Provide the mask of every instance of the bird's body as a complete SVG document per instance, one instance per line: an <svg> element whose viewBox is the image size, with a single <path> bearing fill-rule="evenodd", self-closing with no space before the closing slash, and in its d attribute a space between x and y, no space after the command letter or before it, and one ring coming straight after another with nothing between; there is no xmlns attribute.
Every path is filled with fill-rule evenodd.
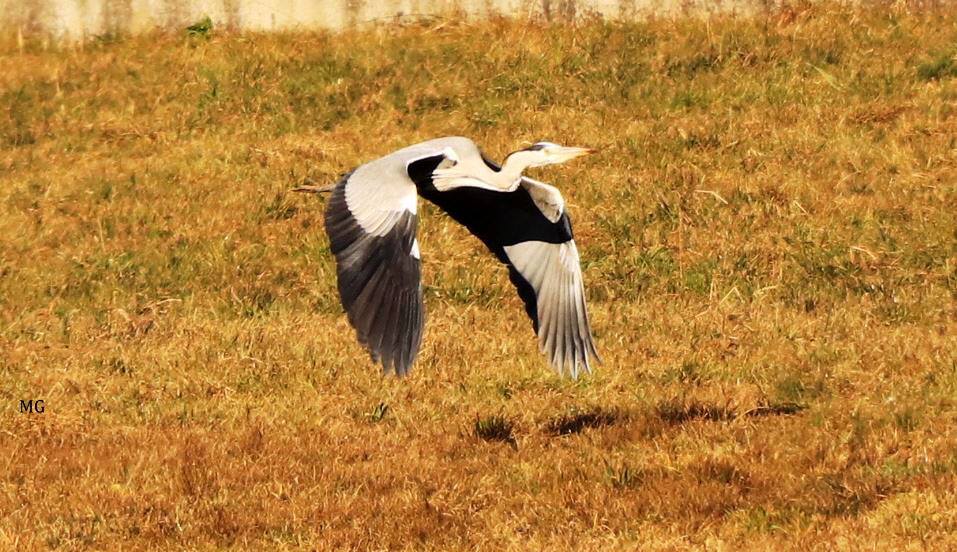
<svg viewBox="0 0 957 552"><path fill-rule="evenodd" d="M589 327L578 255L564 201L556 188L521 175L525 168L563 161L588 151L580 148L566 148L543 142L509 155L502 167L488 160L470 139L450 136L410 146L360 166L344 176L334 188L325 214L325 225L336 260L340 298L359 339L385 370L405 374L413 362L421 342L424 319L420 274L421 254L416 234L418 196L432 202L478 237L499 260L508 266L510 277L524 303L544 351L557 371L577 377L581 370L590 371L590 359L598 359Z"/></svg>

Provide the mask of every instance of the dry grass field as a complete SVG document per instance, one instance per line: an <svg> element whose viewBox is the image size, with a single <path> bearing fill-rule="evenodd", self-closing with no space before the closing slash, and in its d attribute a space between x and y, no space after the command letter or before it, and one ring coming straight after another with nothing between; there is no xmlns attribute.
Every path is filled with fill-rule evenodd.
<svg viewBox="0 0 957 552"><path fill-rule="evenodd" d="M0 66L0 549L662 549L957 549L957 15L942 8L801 6L756 16L569 25L507 20L464 25L448 22L328 34L246 35L218 31L103 38L72 48L3 39ZM596 339L605 364L580 381L560 380L544 361L507 274L466 231L426 204L420 227L428 321L421 357L408 378L383 377L356 342L338 303L320 197L288 193L296 185L329 183L358 163L415 141L448 134L473 136L494 159L540 138L602 150L598 155L532 174L562 188L574 217ZM22 399L44 399L44 413L20 413Z"/></svg>

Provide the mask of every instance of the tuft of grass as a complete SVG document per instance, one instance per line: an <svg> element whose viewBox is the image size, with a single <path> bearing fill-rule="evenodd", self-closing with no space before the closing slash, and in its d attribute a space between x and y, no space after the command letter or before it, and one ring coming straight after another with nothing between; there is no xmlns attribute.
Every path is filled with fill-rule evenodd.
<svg viewBox="0 0 957 552"><path fill-rule="evenodd" d="M930 61L922 63L917 67L917 72L918 78L925 81L940 80L957 76L957 61L955 61L955 53L949 52L940 55Z"/></svg>
<svg viewBox="0 0 957 552"><path fill-rule="evenodd" d="M686 360L682 362L680 366L668 369L664 375L666 381L673 381L685 385L700 385L708 379L707 369L701 366L698 362Z"/></svg>
<svg viewBox="0 0 957 552"><path fill-rule="evenodd" d="M369 420L373 423L377 423L383 420L388 412L389 407L386 403L380 402L375 407L369 415Z"/></svg>
<svg viewBox="0 0 957 552"><path fill-rule="evenodd" d="M508 443L511 447L517 447L517 443L514 436L514 423L505 417L500 415L493 415L485 417L476 417L473 426L473 433L476 437L485 441L495 441Z"/></svg>
<svg viewBox="0 0 957 552"><path fill-rule="evenodd" d="M618 489L626 489L638 486L641 482L642 478L642 474L641 470L637 470L627 465L621 465L615 466L607 463L605 467L607 478L612 487Z"/></svg>
<svg viewBox="0 0 957 552"><path fill-rule="evenodd" d="M197 37L208 38L213 28L213 20L208 16L204 16L201 20L187 27L186 29L188 36Z"/></svg>

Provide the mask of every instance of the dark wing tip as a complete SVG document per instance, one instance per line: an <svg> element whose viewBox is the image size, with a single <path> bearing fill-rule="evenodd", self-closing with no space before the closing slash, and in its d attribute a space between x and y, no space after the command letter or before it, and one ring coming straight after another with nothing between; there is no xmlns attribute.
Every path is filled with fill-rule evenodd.
<svg viewBox="0 0 957 552"><path fill-rule="evenodd" d="M330 246L336 258L338 289L341 301L359 341L368 351L373 362L381 365L384 373L393 372L399 376L408 374L420 344L423 323L420 276L420 261L410 254L416 231L417 221L413 213L405 211L398 215L393 225L384 235L370 234L364 230L349 209L345 196L346 177L335 187L325 212L325 226L330 239Z"/></svg>

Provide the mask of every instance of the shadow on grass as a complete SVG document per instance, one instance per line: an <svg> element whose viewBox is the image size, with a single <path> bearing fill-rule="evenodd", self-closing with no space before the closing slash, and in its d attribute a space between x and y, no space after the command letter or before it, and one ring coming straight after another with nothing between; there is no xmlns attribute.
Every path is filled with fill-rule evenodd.
<svg viewBox="0 0 957 552"><path fill-rule="evenodd" d="M692 401L686 403L672 400L661 403L655 407L655 415L662 421L669 425L679 425L693 420L721 421L736 418L734 411L726 407Z"/></svg>
<svg viewBox="0 0 957 552"><path fill-rule="evenodd" d="M587 428L596 428L609 425L627 419L626 415L617 409L607 410L600 408L594 408L586 411L574 412L559 416L547 422L545 428L548 433L556 436L574 434L579 433Z"/></svg>
<svg viewBox="0 0 957 552"><path fill-rule="evenodd" d="M649 417L639 416L636 421L644 421L648 435L654 435L664 427L675 426L698 420L716 422L729 421L742 417L755 417L795 415L806 409L804 405L790 402L780 403L763 403L744 411L739 411L731 407L696 401L686 401L671 399L659 403L652 411ZM608 409L596 407L585 411L575 411L554 417L546 422L544 428L545 432L553 436L561 436L581 433L587 429L618 425L632 420L633 416L618 408Z"/></svg>
<svg viewBox="0 0 957 552"><path fill-rule="evenodd" d="M686 402L675 400L669 400L656 405L654 412L657 418L669 425L679 425L687 422L699 420L710 421L727 421L742 417L758 417L795 415L806 409L805 405L791 402L777 403L764 403L743 412L739 412L728 406L723 406L695 401Z"/></svg>

